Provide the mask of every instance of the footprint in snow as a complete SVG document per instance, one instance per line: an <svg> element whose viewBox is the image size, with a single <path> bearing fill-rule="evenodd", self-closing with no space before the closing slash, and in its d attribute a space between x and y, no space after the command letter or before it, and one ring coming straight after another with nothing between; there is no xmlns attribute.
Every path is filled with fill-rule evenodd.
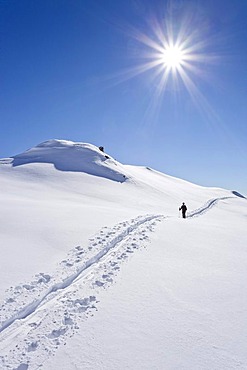
<svg viewBox="0 0 247 370"><path fill-rule="evenodd" d="M27 351L30 352L36 351L36 350L38 346L38 342L37 341L30 343L28 346Z"/></svg>
<svg viewBox="0 0 247 370"><path fill-rule="evenodd" d="M94 284L98 286L99 287L105 286L103 285L106 284L98 280L97 281L96 280Z"/></svg>
<svg viewBox="0 0 247 370"><path fill-rule="evenodd" d="M74 307L80 312L84 312L91 308L95 308L94 304L92 303L96 301L96 297L95 296L91 296L81 299L77 299L71 302Z"/></svg>
<svg viewBox="0 0 247 370"><path fill-rule="evenodd" d="M65 265L68 267L72 267L73 265L74 264L70 262L66 262Z"/></svg>
<svg viewBox="0 0 247 370"><path fill-rule="evenodd" d="M28 364L23 363L21 364L16 368L12 370L27 370L28 368Z"/></svg>
<svg viewBox="0 0 247 370"><path fill-rule="evenodd" d="M51 276L47 274L41 273L38 275L37 274L37 278L39 278L37 282L38 284L43 283L47 283L51 280Z"/></svg>
<svg viewBox="0 0 247 370"><path fill-rule="evenodd" d="M15 298L14 300L11 296L11 298L7 299L6 303L14 303L15 302Z"/></svg>
<svg viewBox="0 0 247 370"><path fill-rule="evenodd" d="M27 290L32 290L36 287L34 285L24 284L23 287L24 288Z"/></svg>
<svg viewBox="0 0 247 370"><path fill-rule="evenodd" d="M60 328L56 330L55 328L47 337L50 339L56 339L65 334L67 330L67 328Z"/></svg>
<svg viewBox="0 0 247 370"><path fill-rule="evenodd" d="M120 259L118 260L122 259L126 259L127 257L126 253L122 253L117 259Z"/></svg>
<svg viewBox="0 0 247 370"><path fill-rule="evenodd" d="M134 248L138 248L138 247L137 243L131 243L131 246Z"/></svg>
<svg viewBox="0 0 247 370"><path fill-rule="evenodd" d="M85 251L81 251L77 253L78 256L82 255L84 252Z"/></svg>
<svg viewBox="0 0 247 370"><path fill-rule="evenodd" d="M64 325L68 325L72 326L74 323L73 319L69 316L65 316L63 321Z"/></svg>

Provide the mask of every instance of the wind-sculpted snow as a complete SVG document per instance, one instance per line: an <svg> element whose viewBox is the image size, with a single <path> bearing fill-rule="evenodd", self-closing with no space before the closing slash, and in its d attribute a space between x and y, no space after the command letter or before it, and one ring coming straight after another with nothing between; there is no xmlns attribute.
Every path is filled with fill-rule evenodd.
<svg viewBox="0 0 247 370"><path fill-rule="evenodd" d="M232 191L232 195L233 194L238 197L242 198L247 199L245 196L236 191Z"/></svg>
<svg viewBox="0 0 247 370"><path fill-rule="evenodd" d="M94 145L83 143L77 143L61 140L50 140L40 144L35 147L28 150L21 154L14 156L11 162L7 161L6 159L1 161L2 164L11 163L13 167L36 163L46 163L53 164L56 169L62 171L83 172L92 175L102 177L119 182L123 182L128 178L123 172L122 165L108 155L101 151Z"/></svg>
<svg viewBox="0 0 247 370"><path fill-rule="evenodd" d="M100 295L100 289L109 287L113 282L122 262L137 249L144 246L148 238L148 232L152 231L155 223L163 218L159 215L149 215L120 223L111 229L103 228L95 237L91 238L87 247L78 246L71 250L67 258L60 263L57 270L52 274L39 273L31 281L9 289L6 293L6 298L0 307L1 324L0 329L0 368L13 369L34 369L41 367L47 356L54 353L60 344L66 344L66 340L78 330L80 322L84 320L96 310L99 300L95 297ZM11 339L15 337L14 345Z"/></svg>

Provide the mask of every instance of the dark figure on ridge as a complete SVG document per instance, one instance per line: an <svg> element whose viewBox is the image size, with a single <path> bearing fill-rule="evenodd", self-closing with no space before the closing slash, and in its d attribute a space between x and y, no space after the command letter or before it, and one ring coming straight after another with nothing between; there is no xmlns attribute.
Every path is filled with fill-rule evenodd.
<svg viewBox="0 0 247 370"><path fill-rule="evenodd" d="M187 208L185 204L186 203L182 203L182 205L179 209L179 212L181 209L182 213L182 217L185 218L186 218L186 214Z"/></svg>

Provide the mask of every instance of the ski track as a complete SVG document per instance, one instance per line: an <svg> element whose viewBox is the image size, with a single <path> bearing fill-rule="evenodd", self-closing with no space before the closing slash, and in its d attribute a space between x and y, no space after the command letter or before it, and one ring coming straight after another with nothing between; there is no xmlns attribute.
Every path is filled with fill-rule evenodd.
<svg viewBox="0 0 247 370"><path fill-rule="evenodd" d="M66 345L66 340L78 330L81 322L96 312L99 301L96 296L100 296L101 289L107 288L113 283L123 261L127 259L134 251L145 246L148 239L147 233L152 231L156 223L165 216L159 215L148 215L138 217L129 221L120 223L110 229L105 226L99 233L89 240L89 245L85 248L78 246L71 250L66 258L59 264L57 269L53 274L43 273L37 274L31 282L8 288L6 292L6 298L0 306L1 321L0 326L0 369L22 370L42 368L45 361L49 356L54 354L60 344Z"/></svg>
<svg viewBox="0 0 247 370"><path fill-rule="evenodd" d="M237 198L232 196L226 196L228 197L215 198L208 201L201 207L197 209L187 213L187 218L191 218L200 216L207 212L213 207L220 201L227 200L225 199Z"/></svg>
<svg viewBox="0 0 247 370"><path fill-rule="evenodd" d="M110 249L114 248L119 243L134 230L144 223L145 223L161 216L149 216L145 218L138 220L134 224L129 226L119 234L110 241L103 239L103 242L106 242L102 249L95 255L84 262L81 266L76 269L76 271L64 279L50 286L45 292L45 293L38 298L22 308L19 312L8 320L5 321L0 328L0 333L13 323L16 320L24 319L35 311L45 300L50 294L66 288L70 286L81 274L83 272L94 264L98 262L108 253ZM38 283L47 282L51 281L50 275L46 275L41 273ZM35 284L35 281L33 285L25 284L23 285L24 289L28 290L32 290ZM68 267L74 264L72 264L66 260L64 261ZM78 252L77 255L78 256L84 252ZM80 262L80 258L74 262ZM80 250L80 246L76 248ZM11 301L11 297L10 299L9 304ZM89 246L89 251L91 248Z"/></svg>
<svg viewBox="0 0 247 370"><path fill-rule="evenodd" d="M44 362L49 356L54 355L60 345L66 345L66 340L75 334L84 320L94 315L100 300L95 297L100 295L101 289L105 289L115 282L121 264L136 250L145 247L148 237L147 233L152 232L156 224L167 217L160 215L146 215L120 223L112 228L104 227L100 232L90 239L87 248L77 246L70 251L66 259L60 262L57 269L53 274L43 273L37 274L31 282L8 288L6 292L6 298L0 306L1 319L0 324L0 368L8 370L31 370L43 368ZM223 197L210 200L201 207L188 213L187 218L199 217L208 211L220 201L236 197Z"/></svg>

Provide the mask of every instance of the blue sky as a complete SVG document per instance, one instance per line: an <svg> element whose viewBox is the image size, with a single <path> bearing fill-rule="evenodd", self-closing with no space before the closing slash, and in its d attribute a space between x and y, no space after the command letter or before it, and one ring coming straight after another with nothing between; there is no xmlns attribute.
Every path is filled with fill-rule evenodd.
<svg viewBox="0 0 247 370"><path fill-rule="evenodd" d="M170 1L152 0L28 0L2 0L0 4L1 52L0 129L0 157L7 157L21 152L43 141L54 138L93 143L104 146L107 152L122 163L150 166L165 173L207 186L217 186L239 191L247 195L247 2L240 0L176 0ZM156 53L168 39L186 55L179 68L162 63ZM160 60L154 68L148 68L150 61L155 63Z"/></svg>

